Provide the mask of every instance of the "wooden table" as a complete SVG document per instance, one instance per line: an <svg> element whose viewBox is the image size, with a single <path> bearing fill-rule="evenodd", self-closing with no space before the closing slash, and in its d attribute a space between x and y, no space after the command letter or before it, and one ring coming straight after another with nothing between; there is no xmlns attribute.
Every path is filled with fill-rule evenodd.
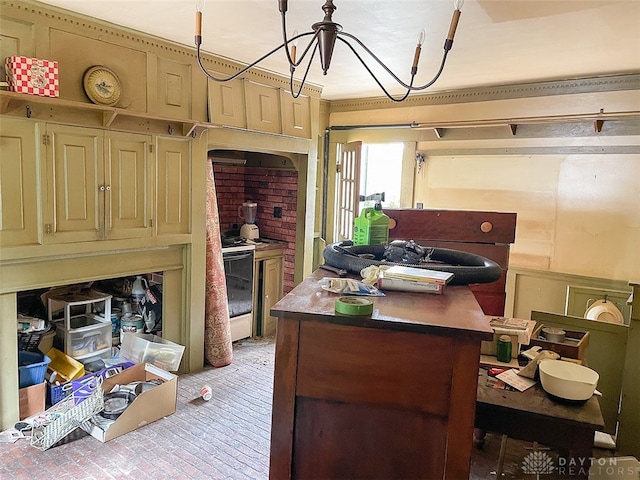
<svg viewBox="0 0 640 480"><path fill-rule="evenodd" d="M270 479L355 479L426 478L459 479L469 477L479 363L480 341L493 338L492 329L469 288L465 286L448 286L442 295L391 291L384 297L374 297L374 313L366 318L336 314L334 308L337 295L322 290L317 280L333 274L318 270L272 307L271 313L278 317L276 347L270 466Z"/></svg>
<svg viewBox="0 0 640 480"><path fill-rule="evenodd" d="M562 403L552 400L544 391L539 383L522 392L502 390L487 386L488 373L486 369L481 368L478 380L475 425L479 429L503 434L516 439L539 442L547 446L558 448L567 461L567 465L577 465L575 477L586 478L588 471L588 460L592 453L595 430L603 430L604 422L597 397L593 396L585 403ZM579 470L580 465L586 465L586 469Z"/></svg>

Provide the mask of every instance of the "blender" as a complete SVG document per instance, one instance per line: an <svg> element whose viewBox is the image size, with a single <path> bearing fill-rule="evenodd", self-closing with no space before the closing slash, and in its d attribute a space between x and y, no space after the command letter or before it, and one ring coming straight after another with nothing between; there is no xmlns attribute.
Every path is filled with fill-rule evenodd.
<svg viewBox="0 0 640 480"><path fill-rule="evenodd" d="M254 240L259 238L259 228L254 224L257 211L257 203L253 202L243 202L242 206L238 207L238 216L246 222L240 227L240 236L248 240Z"/></svg>

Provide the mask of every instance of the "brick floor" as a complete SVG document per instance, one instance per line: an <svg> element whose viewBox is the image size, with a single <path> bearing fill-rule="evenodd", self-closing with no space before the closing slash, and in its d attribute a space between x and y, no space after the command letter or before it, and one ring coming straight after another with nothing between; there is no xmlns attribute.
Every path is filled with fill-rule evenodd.
<svg viewBox="0 0 640 480"><path fill-rule="evenodd" d="M13 444L0 443L0 479L48 479L59 480L116 479L131 478L136 480L185 479L247 479L268 480L272 388L275 350L273 339L257 339L234 343L234 360L232 364L221 369L208 368L196 374L181 375L178 380L177 410L174 414L103 444L79 429L57 445L44 452L30 446L28 440L22 438ZM494 479L500 445L500 436L488 433L484 448L473 450L471 479L475 480ZM536 478L522 473L522 459L530 452L528 443L509 439L503 478ZM199 397L200 389L205 383L213 388L213 398L207 403Z"/></svg>

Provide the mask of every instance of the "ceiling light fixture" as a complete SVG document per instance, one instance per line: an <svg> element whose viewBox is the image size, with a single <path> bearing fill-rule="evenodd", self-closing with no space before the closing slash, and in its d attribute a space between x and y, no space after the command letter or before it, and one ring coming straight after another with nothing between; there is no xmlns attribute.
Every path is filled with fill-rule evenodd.
<svg viewBox="0 0 640 480"><path fill-rule="evenodd" d="M342 26L332 21L332 16L336 8L331 0L326 0L322 8L325 14L324 19L312 25L312 30L301 34L294 31L292 37L288 39L286 24L287 0L278 0L282 23L283 43L273 49L236 73L227 77L217 77L210 74L203 66L201 56L202 32L202 14L204 7L204 0L199 0L196 6L196 21L195 40L198 64L206 76L215 82L226 82L238 77L284 47L290 68L290 76L291 94L295 99L299 96L304 86L313 59L319 51L321 67L325 76L329 69L336 40L340 40L349 48L389 99L396 102L401 102L407 98L410 93L425 90L436 82L443 71L447 56L452 47L454 37L461 13L460 9L465 0L454 0L454 10L449 29L444 45L444 51L440 67L436 74L428 83L418 86L413 85L418 70L418 66L422 45L425 39L424 29L420 31L414 53L413 63L410 72L410 80L408 84L403 81L389 68L367 47L357 37L342 30ZM405 93L397 98L391 95L352 44L347 39L351 40L383 69L401 86L406 89ZM296 68L300 66L309 52L311 52L307 62L302 80L295 80L300 83L296 91L294 87L294 75ZM298 39L311 36L310 40L298 58Z"/></svg>

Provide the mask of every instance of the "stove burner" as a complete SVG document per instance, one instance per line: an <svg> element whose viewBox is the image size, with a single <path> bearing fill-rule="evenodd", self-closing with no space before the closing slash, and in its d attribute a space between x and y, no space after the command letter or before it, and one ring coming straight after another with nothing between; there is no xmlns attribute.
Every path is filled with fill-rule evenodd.
<svg viewBox="0 0 640 480"><path fill-rule="evenodd" d="M237 246L248 245L247 241L243 238L238 236L239 237L233 236L235 237L223 237L221 238L223 247L228 247Z"/></svg>

